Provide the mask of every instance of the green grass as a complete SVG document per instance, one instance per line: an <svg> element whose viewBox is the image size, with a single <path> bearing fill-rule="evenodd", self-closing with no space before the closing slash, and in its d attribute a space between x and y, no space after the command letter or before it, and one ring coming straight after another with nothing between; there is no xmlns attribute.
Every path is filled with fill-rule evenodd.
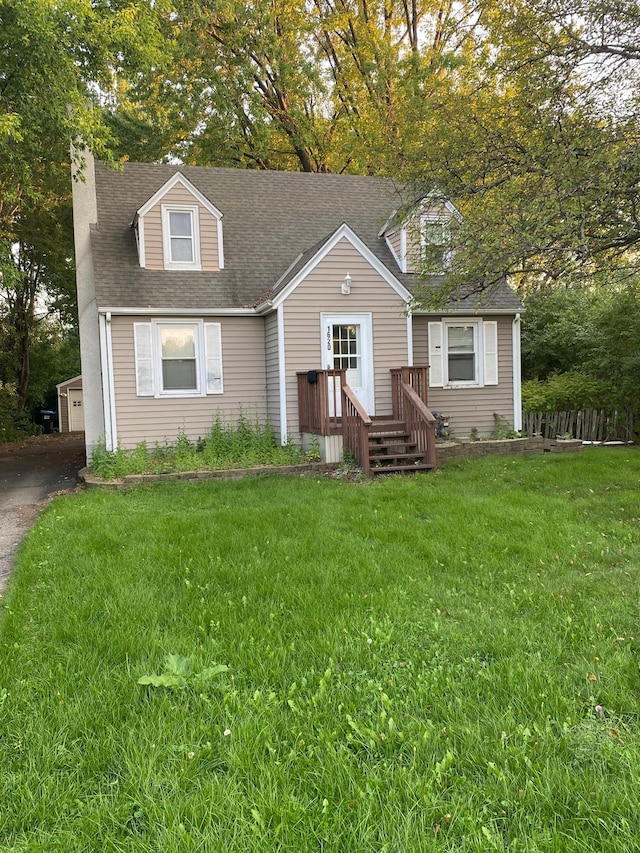
<svg viewBox="0 0 640 853"><path fill-rule="evenodd" d="M263 425L241 416L237 423L229 424L217 419L206 436L193 442L182 432L175 443L156 444L150 449L144 440L133 449L118 448L113 451L106 450L104 446L98 447L92 454L91 466L94 473L105 480L111 480L134 474L154 474L210 470L222 470L268 466L283 466L320 460L317 445L306 452L298 446L289 443L282 445L277 441L270 424Z"/></svg>
<svg viewBox="0 0 640 853"><path fill-rule="evenodd" d="M224 851L230 853L412 851L600 851L623 853L638 849L640 802L640 674L639 669L640 453L594 449L581 454L479 460L449 465L438 473L353 485L341 480L267 477L235 482L176 483L122 493L86 492L53 502L25 542L0 617L0 850L24 853ZM192 668L181 690L141 685L139 678L162 673L169 653L188 657ZM217 664L229 665L227 672L204 673Z"/></svg>

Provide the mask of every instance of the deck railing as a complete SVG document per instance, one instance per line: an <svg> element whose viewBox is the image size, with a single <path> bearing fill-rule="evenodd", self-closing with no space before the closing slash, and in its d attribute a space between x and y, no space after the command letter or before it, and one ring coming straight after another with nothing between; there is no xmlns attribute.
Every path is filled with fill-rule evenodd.
<svg viewBox="0 0 640 853"><path fill-rule="evenodd" d="M409 385L426 406L427 405L428 367L424 366L416 366L414 367L406 367L391 369L393 417L399 420L404 420L404 397L402 393L401 387L403 383Z"/></svg>
<svg viewBox="0 0 640 853"><path fill-rule="evenodd" d="M369 430L372 424L372 420L361 405L352 389L346 383L342 385L342 429L344 450L352 455L356 463L362 470L365 476L370 477L369 439Z"/></svg>
<svg viewBox="0 0 640 853"><path fill-rule="evenodd" d="M346 383L345 376L347 372L343 369L323 369L297 373L299 426L301 432L307 432L318 435L331 435L340 434L342 430L340 414L341 390Z"/></svg>
<svg viewBox="0 0 640 853"><path fill-rule="evenodd" d="M426 462L434 468L436 464L435 443L435 427L436 421L433 415L416 391L408 382L400 381L398 385L398 413L396 413L395 392L394 386L394 416L405 422L407 430L411 436L411 441L416 444L419 451L424 454ZM426 394L426 383L423 388Z"/></svg>

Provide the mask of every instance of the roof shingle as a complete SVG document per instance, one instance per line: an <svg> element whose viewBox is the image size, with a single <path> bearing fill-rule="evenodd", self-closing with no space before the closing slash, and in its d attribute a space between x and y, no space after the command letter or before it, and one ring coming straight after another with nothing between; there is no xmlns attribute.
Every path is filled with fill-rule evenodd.
<svg viewBox="0 0 640 853"><path fill-rule="evenodd" d="M346 223L408 290L412 290L415 277L401 273L383 238L378 236L390 213L406 204L398 185L392 180L359 176L126 163L123 171L116 171L96 162L96 188L98 211L98 228L92 235L97 302L100 307L213 310L254 305L286 275L287 281L342 224ZM139 268L132 221L137 212L178 170L222 212L225 269L216 272L156 271ZM494 293L483 307L519 309L518 299L506 285Z"/></svg>

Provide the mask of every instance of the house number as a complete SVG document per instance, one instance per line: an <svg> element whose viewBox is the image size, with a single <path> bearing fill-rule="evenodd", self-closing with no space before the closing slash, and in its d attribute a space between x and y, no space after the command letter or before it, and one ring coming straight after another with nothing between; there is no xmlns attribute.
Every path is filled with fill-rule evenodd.
<svg viewBox="0 0 640 853"><path fill-rule="evenodd" d="M330 353L332 347L331 346L331 328L327 326L327 349Z"/></svg>

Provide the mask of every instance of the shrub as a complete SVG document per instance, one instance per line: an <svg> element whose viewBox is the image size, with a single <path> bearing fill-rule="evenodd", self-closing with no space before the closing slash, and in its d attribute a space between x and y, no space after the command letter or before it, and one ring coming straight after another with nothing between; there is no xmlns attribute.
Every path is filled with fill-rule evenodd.
<svg viewBox="0 0 640 853"><path fill-rule="evenodd" d="M616 409L620 403L615 398L615 392L607 383L576 371L564 373L551 375L546 381L529 380L522 383L522 398L523 410L528 412L573 411L588 409Z"/></svg>
<svg viewBox="0 0 640 853"><path fill-rule="evenodd" d="M10 384L0 382L0 444L15 442L29 435L38 434L38 428L28 417L25 413L18 410L18 399L14 387Z"/></svg>

